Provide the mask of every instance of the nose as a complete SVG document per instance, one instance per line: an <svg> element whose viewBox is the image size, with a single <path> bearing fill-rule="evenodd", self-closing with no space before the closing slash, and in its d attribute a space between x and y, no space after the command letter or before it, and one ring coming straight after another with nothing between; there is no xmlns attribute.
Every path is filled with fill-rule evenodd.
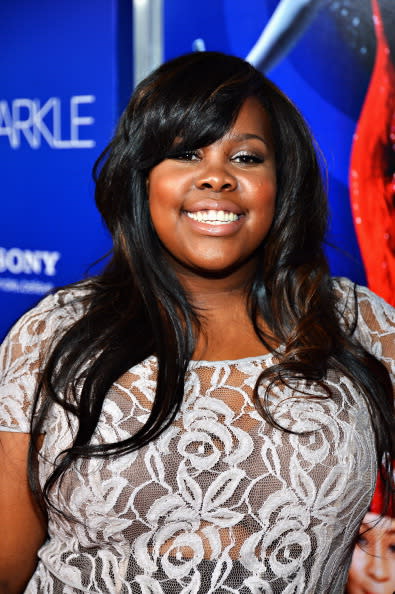
<svg viewBox="0 0 395 594"><path fill-rule="evenodd" d="M215 192L232 191L237 188L237 181L234 175L230 172L229 172L224 164L206 165L203 170L197 174L195 184L198 189L205 190L210 190Z"/></svg>

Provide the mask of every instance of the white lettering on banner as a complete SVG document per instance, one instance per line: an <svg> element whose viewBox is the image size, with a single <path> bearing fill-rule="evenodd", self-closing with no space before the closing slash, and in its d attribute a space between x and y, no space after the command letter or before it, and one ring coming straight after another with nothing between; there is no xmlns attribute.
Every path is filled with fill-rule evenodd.
<svg viewBox="0 0 395 594"><path fill-rule="evenodd" d="M14 149L20 148L23 137L30 147L36 149L40 147L43 139L52 149L71 149L92 148L97 143L92 139L80 139L80 127L85 126L91 126L94 122L93 116L80 116L80 105L94 103L95 95L77 95L70 98L67 114L69 116L70 138L62 138L62 120L65 121L64 107L59 97L50 97L42 106L38 99L19 98L14 100L10 103L4 100L0 102L0 136L8 137L9 144Z"/></svg>
<svg viewBox="0 0 395 594"><path fill-rule="evenodd" d="M53 277L56 273L56 265L61 256L59 252L55 251L23 250L19 248L15 248L7 249L0 247L0 273L7 272L14 274L42 274Z"/></svg>
<svg viewBox="0 0 395 594"><path fill-rule="evenodd" d="M54 286L52 283L48 283L32 280L17 280L13 278L0 278L0 291L25 294L29 294L42 295L48 292L54 288Z"/></svg>

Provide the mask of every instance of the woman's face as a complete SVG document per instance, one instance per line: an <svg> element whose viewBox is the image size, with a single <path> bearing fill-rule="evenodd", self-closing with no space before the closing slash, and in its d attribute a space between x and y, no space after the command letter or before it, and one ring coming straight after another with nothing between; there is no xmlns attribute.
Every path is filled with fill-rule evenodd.
<svg viewBox="0 0 395 594"><path fill-rule="evenodd" d="M350 569L347 590L347 594L393 594L395 590L395 520L387 517L376 526L372 528L379 518L376 514L368 513L364 518L359 539L359 545L355 548ZM367 527L371 529L366 532Z"/></svg>
<svg viewBox="0 0 395 594"><path fill-rule="evenodd" d="M148 189L150 212L153 225L163 245L176 272L220 273L245 267L266 235L273 220L276 192L276 173L273 141L269 117L257 99L249 98L244 103L233 126L226 135L211 145L192 151L184 152L176 157L165 159L152 169L148 178Z"/></svg>

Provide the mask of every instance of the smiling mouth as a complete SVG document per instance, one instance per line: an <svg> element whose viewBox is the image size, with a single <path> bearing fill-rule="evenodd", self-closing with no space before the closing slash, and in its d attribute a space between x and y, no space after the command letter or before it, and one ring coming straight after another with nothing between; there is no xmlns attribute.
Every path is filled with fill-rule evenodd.
<svg viewBox="0 0 395 594"><path fill-rule="evenodd" d="M185 214L190 218L196 221L201 222L217 225L221 224L225 224L234 222L240 219L241 215L232 212L221 210L202 210L194 212L186 211L185 210Z"/></svg>

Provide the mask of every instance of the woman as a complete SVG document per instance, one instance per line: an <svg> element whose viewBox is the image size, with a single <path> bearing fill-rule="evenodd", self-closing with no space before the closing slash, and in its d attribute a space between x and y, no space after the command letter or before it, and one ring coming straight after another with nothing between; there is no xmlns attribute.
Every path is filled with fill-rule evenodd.
<svg viewBox="0 0 395 594"><path fill-rule="evenodd" d="M25 592L195 593L260 592L336 593L344 589L354 539L372 495L378 465L391 491L388 475L393 447L393 397L389 371L394 374L394 311L370 292L345 280L331 280L321 246L326 228L326 202L315 152L306 126L291 102L273 85L244 60L211 52L183 56L161 66L138 86L120 122L116 135L97 168L97 205L114 239L112 259L101 275L48 296L13 328L0 355L5 372L1 392L3 485L2 527L9 535L0 570L5 592L21 592L33 572ZM30 487L23 485L29 431L31 436L29 461ZM48 523L33 502L40 498Z"/></svg>

